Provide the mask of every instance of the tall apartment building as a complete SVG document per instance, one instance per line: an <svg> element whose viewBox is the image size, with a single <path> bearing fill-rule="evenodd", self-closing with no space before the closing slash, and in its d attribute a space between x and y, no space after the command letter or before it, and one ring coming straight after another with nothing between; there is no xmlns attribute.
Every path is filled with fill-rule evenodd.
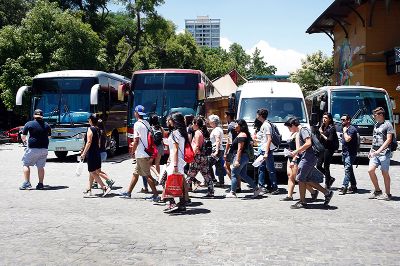
<svg viewBox="0 0 400 266"><path fill-rule="evenodd" d="M198 16L197 19L185 19L185 29L190 32L195 39L196 43L201 46L206 46L214 48L220 47L220 19L211 19L207 16Z"/></svg>

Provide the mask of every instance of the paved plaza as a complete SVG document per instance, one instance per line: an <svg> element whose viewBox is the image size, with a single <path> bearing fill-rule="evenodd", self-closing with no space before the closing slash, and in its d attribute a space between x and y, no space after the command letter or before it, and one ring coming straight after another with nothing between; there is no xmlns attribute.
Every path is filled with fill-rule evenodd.
<svg viewBox="0 0 400 266"><path fill-rule="evenodd" d="M163 213L164 205L157 205L145 200L146 194L138 193L143 184L139 181L132 199L119 199L118 192L128 185L133 165L126 154L111 158L102 167L116 181L115 188L107 198L82 198L87 181L87 174L75 177L76 160L74 156L69 156L66 162L60 162L51 151L46 167L45 190L18 191L23 180L21 162L23 148L16 144L0 145L1 178L0 187L1 194L0 207L0 265L156 265L400 265L400 151L395 154L391 168L393 200L388 202L367 199L371 186L367 172L367 165L359 165L355 170L360 193L342 196L335 193L329 208L323 208L323 196L307 210L293 210L288 207L293 203L279 201L285 194L264 197L260 199L249 199L251 194L243 184L241 187L249 193L240 193L238 199L224 199L224 189L216 188L216 199L204 199L204 190L191 194L193 203L185 214L168 215ZM332 175L341 181L344 171L341 164L333 164ZM32 186L37 185L37 171L32 168ZM382 189L384 183L378 174ZM334 187L340 186L340 182L336 181Z"/></svg>

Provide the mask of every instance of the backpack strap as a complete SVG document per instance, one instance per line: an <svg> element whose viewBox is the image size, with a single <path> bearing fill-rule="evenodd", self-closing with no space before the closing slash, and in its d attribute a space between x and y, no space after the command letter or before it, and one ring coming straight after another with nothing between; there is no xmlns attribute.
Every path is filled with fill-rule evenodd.
<svg viewBox="0 0 400 266"><path fill-rule="evenodd" d="M172 139L173 137L174 142L178 144L178 148L181 153L182 153L182 154L184 158L184 151L183 153L179 146L179 142L177 141L176 140L174 136L173 130L171 133L172 135Z"/></svg>
<svg viewBox="0 0 400 266"><path fill-rule="evenodd" d="M143 123L143 121L137 121L143 124L146 128L148 130L147 134L148 134L150 130L146 125L147 124ZM143 140L142 142L141 137L139 137L140 142L141 142L144 147L145 148L147 147L145 146ZM149 146L149 143L148 144Z"/></svg>

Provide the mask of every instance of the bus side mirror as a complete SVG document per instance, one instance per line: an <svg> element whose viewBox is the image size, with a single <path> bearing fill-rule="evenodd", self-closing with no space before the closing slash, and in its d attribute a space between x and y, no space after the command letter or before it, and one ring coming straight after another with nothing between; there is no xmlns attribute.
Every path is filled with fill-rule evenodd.
<svg viewBox="0 0 400 266"><path fill-rule="evenodd" d="M25 92L30 90L30 87L28 86L23 86L19 88L16 95L16 105L21 106L22 104L23 96Z"/></svg>
<svg viewBox="0 0 400 266"><path fill-rule="evenodd" d="M98 103L98 92L100 88L100 85L98 84L96 84L92 86L90 94L90 104L93 105L97 105Z"/></svg>
<svg viewBox="0 0 400 266"><path fill-rule="evenodd" d="M396 109L396 103L394 98L390 97L391 105L393 110Z"/></svg>
<svg viewBox="0 0 400 266"><path fill-rule="evenodd" d="M318 118L317 113L312 113L311 116L311 126L317 126L318 124Z"/></svg>
<svg viewBox="0 0 400 266"><path fill-rule="evenodd" d="M198 100L204 100L205 98L205 84L203 83L198 83Z"/></svg>

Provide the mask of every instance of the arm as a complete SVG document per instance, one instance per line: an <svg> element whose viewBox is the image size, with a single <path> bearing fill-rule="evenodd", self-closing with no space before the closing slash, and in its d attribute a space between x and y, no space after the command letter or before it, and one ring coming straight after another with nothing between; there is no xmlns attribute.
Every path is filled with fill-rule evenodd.
<svg viewBox="0 0 400 266"><path fill-rule="evenodd" d="M265 152L263 157L264 157L265 160L268 156L268 155L272 141L272 138L270 134L267 134L267 141L265 145Z"/></svg>
<svg viewBox="0 0 400 266"><path fill-rule="evenodd" d="M85 158L88 151L91 145L93 136L93 133L90 128L88 128L87 135L87 141L81 154L81 158L83 159Z"/></svg>
<svg viewBox="0 0 400 266"><path fill-rule="evenodd" d="M221 143L221 139L219 135L216 135L216 150L214 154L212 154L216 157L218 156L219 148Z"/></svg>
<svg viewBox="0 0 400 266"><path fill-rule="evenodd" d="M130 152L132 156L134 156L136 151L139 144L139 137L135 137L133 142L130 143Z"/></svg>
<svg viewBox="0 0 400 266"><path fill-rule="evenodd" d="M173 158L172 161L174 168L174 172L178 172L178 154L179 144L176 142L174 142L174 147L172 157Z"/></svg>
<svg viewBox="0 0 400 266"><path fill-rule="evenodd" d="M200 150L199 144L201 139L200 134L198 134L197 130L194 137L194 141L192 141L193 145L192 146L194 154L197 154Z"/></svg>
<svg viewBox="0 0 400 266"><path fill-rule="evenodd" d="M373 152L372 153L373 156L379 155L380 153L390 145L392 141L393 135L392 133L388 133L387 136L387 138L385 142L381 145L379 149Z"/></svg>
<svg viewBox="0 0 400 266"><path fill-rule="evenodd" d="M307 137L304 144L298 148L294 151L292 153L293 158L295 159L299 153L301 153L306 150L310 147L312 146L312 144L311 137Z"/></svg>
<svg viewBox="0 0 400 266"><path fill-rule="evenodd" d="M352 138L348 133L348 127L344 127L343 130L343 137L345 141L346 142L350 142Z"/></svg>
<svg viewBox="0 0 400 266"><path fill-rule="evenodd" d="M233 165L234 167L238 167L240 164L241 156L244 149L244 142L239 142L238 144L238 148L236 156L236 159ZM246 135L241 133L237 136L237 138L242 137L246 137Z"/></svg>

